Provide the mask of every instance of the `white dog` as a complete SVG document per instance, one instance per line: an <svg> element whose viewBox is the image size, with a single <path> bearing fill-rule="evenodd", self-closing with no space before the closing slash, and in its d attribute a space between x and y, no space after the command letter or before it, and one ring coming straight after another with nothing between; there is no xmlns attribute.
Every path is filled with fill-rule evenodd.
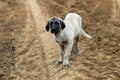
<svg viewBox="0 0 120 80"><path fill-rule="evenodd" d="M60 48L61 52L59 60L57 62L58 64L62 64L62 68L68 68L69 66L69 60L68 62L69 58L72 48L74 39L76 40L75 45L76 50L76 54L80 55L78 54L80 54L79 44L79 40L80 34L81 34L87 37L88 38L93 38L85 32L82 28L82 22L81 18L78 14L74 13L68 13L65 19L63 21L62 19L58 17L54 17L50 18L46 26L46 30L49 31L50 29L51 33L53 33L55 35L55 39L57 43L58 41Z"/></svg>

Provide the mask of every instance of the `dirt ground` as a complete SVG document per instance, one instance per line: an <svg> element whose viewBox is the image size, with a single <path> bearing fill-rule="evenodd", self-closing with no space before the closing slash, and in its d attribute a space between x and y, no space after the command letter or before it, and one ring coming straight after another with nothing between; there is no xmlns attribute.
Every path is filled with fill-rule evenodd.
<svg viewBox="0 0 120 80"><path fill-rule="evenodd" d="M120 37L120 0L0 0L0 80L119 80L120 78ZM66 14L70 12L74 12L77 13L82 17L83 21L83 27L85 31L93 37L91 40L87 39L82 36L81 35L80 44L80 48L82 52L80 56L75 55L74 50L72 52L70 58L70 68L68 69L62 69L60 65L55 64L59 56L59 51L57 43L54 40L53 35L48 32L45 31L45 26L49 17L56 16L58 16L64 19Z"/></svg>

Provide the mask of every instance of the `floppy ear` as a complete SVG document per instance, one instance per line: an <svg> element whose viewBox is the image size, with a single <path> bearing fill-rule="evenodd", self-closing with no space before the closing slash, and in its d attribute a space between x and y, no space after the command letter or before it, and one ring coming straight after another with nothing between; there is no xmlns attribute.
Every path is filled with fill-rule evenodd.
<svg viewBox="0 0 120 80"><path fill-rule="evenodd" d="M45 28L47 32L48 30L49 32L49 22L48 22Z"/></svg>
<svg viewBox="0 0 120 80"><path fill-rule="evenodd" d="M60 20L62 31L65 27L65 24L63 20Z"/></svg>

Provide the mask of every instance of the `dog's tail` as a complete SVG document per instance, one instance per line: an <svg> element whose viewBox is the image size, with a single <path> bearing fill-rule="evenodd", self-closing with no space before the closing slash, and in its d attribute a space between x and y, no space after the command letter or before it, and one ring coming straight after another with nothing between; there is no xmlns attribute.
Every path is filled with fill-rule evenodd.
<svg viewBox="0 0 120 80"><path fill-rule="evenodd" d="M90 39L93 38L89 35L81 28L81 34L86 37Z"/></svg>
<svg viewBox="0 0 120 80"><path fill-rule="evenodd" d="M81 28L81 34L86 37L90 39L93 38L85 32L82 28L83 27L79 27ZM80 16L78 14L79 18L78 21L79 19L79 25L83 26L82 25L82 20Z"/></svg>

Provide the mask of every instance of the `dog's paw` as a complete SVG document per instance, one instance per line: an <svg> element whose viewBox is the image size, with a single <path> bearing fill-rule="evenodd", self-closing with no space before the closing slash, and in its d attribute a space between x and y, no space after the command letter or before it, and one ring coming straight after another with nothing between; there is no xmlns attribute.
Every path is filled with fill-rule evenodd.
<svg viewBox="0 0 120 80"><path fill-rule="evenodd" d="M64 63L62 62L64 61L58 61L55 63L60 64Z"/></svg>
<svg viewBox="0 0 120 80"><path fill-rule="evenodd" d="M69 68L69 64L62 64L62 69L68 69Z"/></svg>

